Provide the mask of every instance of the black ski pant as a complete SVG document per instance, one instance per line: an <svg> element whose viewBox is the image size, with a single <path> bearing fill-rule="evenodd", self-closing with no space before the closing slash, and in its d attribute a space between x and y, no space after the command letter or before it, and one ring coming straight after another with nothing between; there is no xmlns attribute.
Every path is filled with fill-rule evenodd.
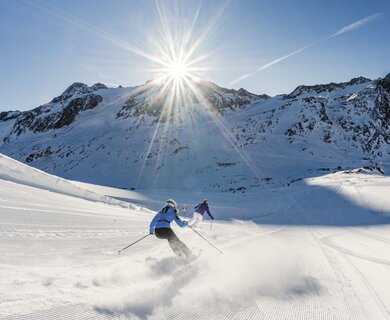
<svg viewBox="0 0 390 320"><path fill-rule="evenodd" d="M162 239L167 239L171 248L176 255L181 256L188 257L191 255L191 251L189 249L176 235L171 228L156 228L155 230L155 234L157 238Z"/></svg>

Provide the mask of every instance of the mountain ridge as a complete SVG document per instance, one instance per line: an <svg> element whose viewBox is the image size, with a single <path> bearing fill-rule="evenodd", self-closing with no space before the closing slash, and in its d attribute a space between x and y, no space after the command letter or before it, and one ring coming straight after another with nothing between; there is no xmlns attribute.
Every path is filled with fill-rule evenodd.
<svg viewBox="0 0 390 320"><path fill-rule="evenodd" d="M98 83L92 86L76 82L67 88L63 93L46 104L25 112L0 112L0 152L50 173L72 179L126 188L160 188L166 184L171 187L208 189L213 191L236 192L249 192L258 188L290 184L301 179L326 172L365 166L386 167L390 153L390 87L390 75L373 81L363 77L354 78L347 82L308 86L299 86L289 94L274 97L253 94L242 88L238 90L223 88L211 82L203 81L191 84L193 91L177 100L177 104L167 108L171 92L162 90L163 84L150 81L141 86L126 88L110 88ZM285 160L292 165L286 167Z"/></svg>

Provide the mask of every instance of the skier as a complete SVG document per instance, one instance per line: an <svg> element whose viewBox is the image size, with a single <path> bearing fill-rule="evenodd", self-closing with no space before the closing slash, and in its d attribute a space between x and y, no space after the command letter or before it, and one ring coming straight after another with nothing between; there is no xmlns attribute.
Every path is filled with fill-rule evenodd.
<svg viewBox="0 0 390 320"><path fill-rule="evenodd" d="M173 220L181 227L183 228L188 226L187 222L183 221L179 218L178 213L176 202L172 199L168 199L164 207L157 213L153 219L150 224L150 234L155 234L156 237L160 239L167 239L171 248L175 254L188 260L190 260L194 257L189 249L176 235L171 228L170 224Z"/></svg>
<svg viewBox="0 0 390 320"><path fill-rule="evenodd" d="M209 203L207 199L204 199L203 202L194 207L195 211L194 211L192 219L188 222L188 224L190 227L195 226L201 221L203 220L203 216L206 211L212 220L214 220L214 218L210 212L208 204Z"/></svg>

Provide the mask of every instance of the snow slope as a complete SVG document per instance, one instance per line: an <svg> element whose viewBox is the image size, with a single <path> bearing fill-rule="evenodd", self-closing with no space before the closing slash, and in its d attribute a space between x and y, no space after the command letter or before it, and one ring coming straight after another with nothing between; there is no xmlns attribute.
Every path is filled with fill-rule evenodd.
<svg viewBox="0 0 390 320"><path fill-rule="evenodd" d="M57 193L94 201L101 201L107 203L119 205L126 207L130 206L134 209L140 209L133 205L110 198L85 189L81 189L74 184L60 177L54 176L40 170L30 167L19 162L4 155L0 154L0 179L5 180L19 184L27 185L35 188L39 188Z"/></svg>
<svg viewBox="0 0 390 320"><path fill-rule="evenodd" d="M212 229L206 220L198 231L224 252L220 254L189 229L174 228L176 233L196 252L201 250L201 256L189 266L176 259L165 242L149 237L118 256L115 251L146 234L152 214L134 207L125 208L105 201L104 193L125 200L131 198L157 209L159 200L168 195L177 196L174 191L162 190L147 194L80 184L72 192L69 186L74 184L60 179L56 186L52 177L3 157L1 161L0 192L0 319L254 319L390 319L390 234L389 222L390 204L386 197L390 183L390 178L374 172L363 171L340 172L251 195L210 194L210 203L213 213L221 220L214 223ZM177 194L181 206L195 204L200 194L184 192ZM228 220L245 209L254 221ZM92 193L101 195L98 200L80 196Z"/></svg>

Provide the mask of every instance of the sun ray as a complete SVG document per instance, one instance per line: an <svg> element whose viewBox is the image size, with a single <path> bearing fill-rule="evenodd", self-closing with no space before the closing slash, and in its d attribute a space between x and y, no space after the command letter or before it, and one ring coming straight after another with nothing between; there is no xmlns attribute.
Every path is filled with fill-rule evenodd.
<svg viewBox="0 0 390 320"><path fill-rule="evenodd" d="M263 177L263 175L256 167L248 154L240 150L229 132L226 125L223 122L221 118L216 115L211 111L212 107L202 93L186 79L185 80L187 84L191 89L203 106L205 107L208 114L212 120L217 126L220 132L224 138L229 144L234 151L238 154L241 159L251 171L256 178Z"/></svg>
<svg viewBox="0 0 390 320"><path fill-rule="evenodd" d="M155 8L159 21L159 27L156 31L156 36L149 39L149 43L152 47L147 50L132 44L95 24L87 21L76 15L68 12L58 5L52 5L43 7L29 1L30 7L53 16L64 22L80 27L94 35L101 38L126 51L144 58L153 65L149 71L155 75L154 80L131 91L129 96L139 93L148 92L147 103L158 105L160 114L154 130L149 139L138 176L136 187L140 184L144 172L149 164L154 164L155 170L163 163L166 151L163 147L163 138L168 140L173 130L178 130L178 125L181 117L186 116L181 106L186 105L191 106L194 101L199 101L220 132L222 137L239 156L246 165L257 175L256 171L248 155L238 149L235 142L221 118L217 115L208 101L195 82L202 80L200 74L212 70L207 64L213 51L208 48L207 53L201 53L204 44L208 41L225 11L232 1L226 0L206 24L197 30L203 3L198 5L188 27L178 25L163 1L155 1ZM151 156L155 148L162 150L157 157ZM142 117L136 121L143 122L146 117ZM195 30L200 31L196 36Z"/></svg>

